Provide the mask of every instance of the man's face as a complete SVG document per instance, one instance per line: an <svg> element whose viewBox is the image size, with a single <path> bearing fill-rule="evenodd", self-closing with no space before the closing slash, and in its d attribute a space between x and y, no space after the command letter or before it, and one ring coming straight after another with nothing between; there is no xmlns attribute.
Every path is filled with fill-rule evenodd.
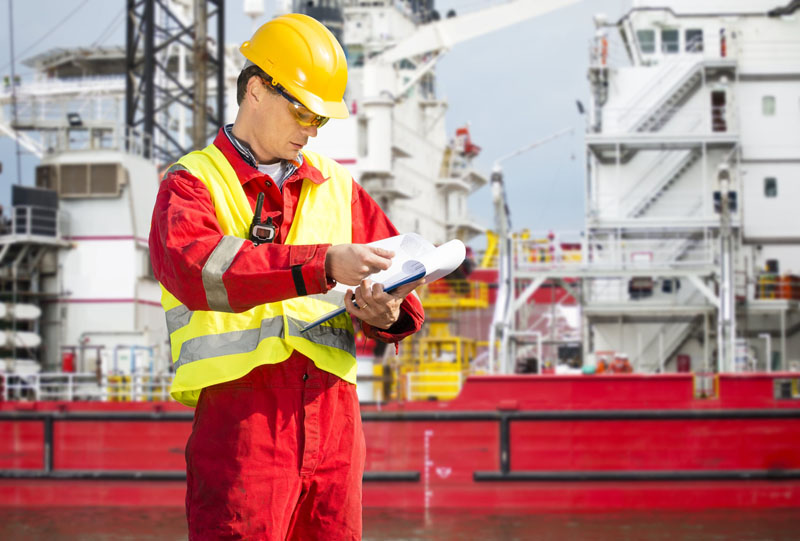
<svg viewBox="0 0 800 541"><path fill-rule="evenodd" d="M258 160L263 163L273 163L279 160L295 160L299 151L307 144L309 137L315 137L317 133L317 126L301 126L292 112L288 100L273 90L267 88L266 83L257 77L253 77L250 84L257 83L260 88L254 89L260 98L254 112L257 127L255 131L254 151Z"/></svg>

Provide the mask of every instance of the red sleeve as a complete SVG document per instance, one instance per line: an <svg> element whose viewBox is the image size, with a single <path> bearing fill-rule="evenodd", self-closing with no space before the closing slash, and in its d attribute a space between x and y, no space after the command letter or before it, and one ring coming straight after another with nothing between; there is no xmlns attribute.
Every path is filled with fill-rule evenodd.
<svg viewBox="0 0 800 541"><path fill-rule="evenodd" d="M225 237L217 219L210 194L203 183L186 171L177 171L169 174L161 184L154 208L149 242L151 259L155 277L169 291L191 310L211 310L203 280L203 269L215 249ZM307 294L324 293L330 289L325 276L324 262L329 245L314 245L254 244L246 239L234 254L229 266L222 274L222 282L232 312L241 312L261 304L278 301L299 296L292 267L299 266Z"/></svg>
<svg viewBox="0 0 800 541"><path fill-rule="evenodd" d="M353 182L352 213L352 242L357 244L368 243L400 234L383 211L359 184ZM375 328L361 321L363 331L367 337L391 343L397 342L408 336L420 330L424 320L424 313L421 302L416 295L412 294L406 297L401 306L401 315L397 322L388 329L384 330Z"/></svg>

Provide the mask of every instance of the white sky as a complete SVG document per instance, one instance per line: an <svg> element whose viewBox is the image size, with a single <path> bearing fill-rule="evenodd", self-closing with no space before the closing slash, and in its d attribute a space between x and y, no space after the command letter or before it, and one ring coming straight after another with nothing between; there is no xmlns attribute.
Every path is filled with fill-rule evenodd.
<svg viewBox="0 0 800 541"><path fill-rule="evenodd" d="M630 7L630 0L585 0L574 5L455 46L440 62L437 72L439 94L450 102L446 120L449 135L466 122L470 122L473 141L484 149L476 161L479 170L488 176L495 159L567 127L575 127L574 135L564 137L503 163L513 229L576 231L584 228L584 118L578 115L575 100L588 104L588 82L586 78L589 42L594 32L592 15L603 12L614 21ZM124 44L124 0L13 0L14 42L17 71L25 73L21 60L54 47L69 47L101 43L105 45ZM18 178L14 143L8 138L0 137L0 203L7 206L10 199L10 185ZM241 42L249 37L252 22L242 12L243 0L226 0L226 42ZM482 226L494 227L490 190L486 186L470 197L470 211ZM2 1L0 11L0 76L9 74L10 47L8 17L9 0ZM462 14L500 3L504 0L436 0L436 7L443 15L451 8ZM21 156L22 183L31 185L37 159L29 155ZM274 13L274 1L264 1L266 17Z"/></svg>

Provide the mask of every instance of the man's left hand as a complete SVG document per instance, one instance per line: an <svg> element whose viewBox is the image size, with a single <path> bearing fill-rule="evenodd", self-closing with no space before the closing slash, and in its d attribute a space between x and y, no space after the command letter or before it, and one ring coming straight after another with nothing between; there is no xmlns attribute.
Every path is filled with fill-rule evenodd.
<svg viewBox="0 0 800 541"><path fill-rule="evenodd" d="M405 297L417 287L425 282L425 278L403 285L390 292L384 292L382 284L372 282L368 279L362 280L360 285L354 290L348 290L345 296L345 307L347 312L372 326L385 330L392 326L398 319L400 315L400 307Z"/></svg>

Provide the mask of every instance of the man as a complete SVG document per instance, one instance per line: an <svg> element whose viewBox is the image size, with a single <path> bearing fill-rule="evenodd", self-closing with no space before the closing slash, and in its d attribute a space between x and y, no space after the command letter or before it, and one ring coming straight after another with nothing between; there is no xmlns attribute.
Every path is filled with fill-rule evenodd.
<svg viewBox="0 0 800 541"><path fill-rule="evenodd" d="M369 337L392 343L420 329L424 315L418 299L408 295L421 280L388 293L366 279L370 274L389 267L393 253L364 244L398 233L383 212L338 163L302 148L329 119L349 116L343 98L348 70L341 46L324 26L306 15L288 14L266 23L240 49L249 61L238 80L239 111L234 124L222 128L211 146L183 157L166 172L154 209L150 240L153 268L162 288L175 372L171 394L176 400L196 408L192 433L187 444L187 515L190 539L349 540L361 538L361 484L365 451L355 381L356 366L352 314ZM335 307L325 293L337 282L354 286L344 297L347 312L305 333L300 328ZM264 193L263 211L257 200Z"/></svg>

